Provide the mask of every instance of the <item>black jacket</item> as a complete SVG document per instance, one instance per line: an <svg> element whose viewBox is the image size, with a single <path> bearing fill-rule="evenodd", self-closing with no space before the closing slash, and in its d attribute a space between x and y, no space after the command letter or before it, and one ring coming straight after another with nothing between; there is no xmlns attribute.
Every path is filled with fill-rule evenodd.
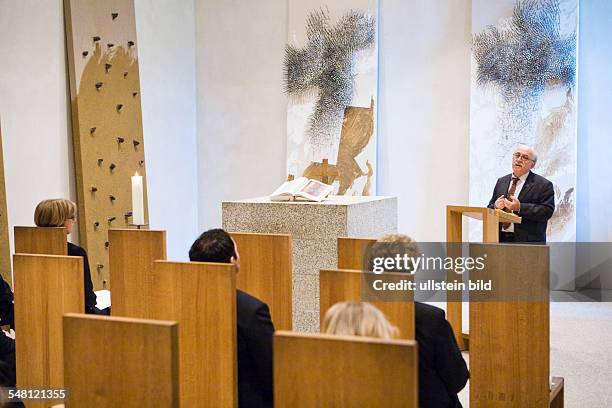
<svg viewBox="0 0 612 408"><path fill-rule="evenodd" d="M415 322L416 340L418 344L419 368L419 408L456 408L461 407L457 394L466 384L469 377L469 372L457 344L451 327L445 317L445 312L439 308L415 301Z"/></svg>
<svg viewBox="0 0 612 408"><path fill-rule="evenodd" d="M68 250L67 252L69 256L78 256L83 257L84 271L84 276L83 274L84 282L85 308L85 313L96 314L96 307L97 299L96 295L93 290L93 286L90 274L90 271L87 253L83 248L72 243L68 242Z"/></svg>
<svg viewBox="0 0 612 408"><path fill-rule="evenodd" d="M237 289L237 316L238 376L238 391L239 407L246 408L273 407L273 378L272 349L274 329L268 306L256 298Z"/></svg>
<svg viewBox="0 0 612 408"><path fill-rule="evenodd" d="M532 172L530 172L526 179L518 197L517 197L520 202L520 211L516 214L523 218L521 224L514 224L514 238L516 242L546 242L546 236L547 222L552 216L555 209L554 194L553 184L545 178ZM496 199L502 195L507 195L510 185L512 173L498 179L491 199L487 208L494 208Z"/></svg>

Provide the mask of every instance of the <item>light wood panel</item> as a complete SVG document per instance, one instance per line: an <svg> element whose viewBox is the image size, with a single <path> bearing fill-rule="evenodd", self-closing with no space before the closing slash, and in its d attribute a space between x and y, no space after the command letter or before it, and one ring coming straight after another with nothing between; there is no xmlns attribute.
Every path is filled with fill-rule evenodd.
<svg viewBox="0 0 612 408"><path fill-rule="evenodd" d="M274 384L275 406L296 408L307 407L418 407L418 390L417 381L418 359L416 342L399 340L393 341L382 340L374 338L309 334L301 334L281 331L275 333L274 344Z"/></svg>
<svg viewBox="0 0 612 408"><path fill-rule="evenodd" d="M292 330L292 243L291 236L287 234L270 234L238 233L232 232L231 235L236 243L240 257L240 270L237 276L237 287L242 290L260 299L270 307L271 316L276 328L282 330Z"/></svg>
<svg viewBox="0 0 612 408"><path fill-rule="evenodd" d="M237 355L236 290L236 270L232 264L197 263L184 263L161 261L156 261L154 265L151 292L150 318L175 321L179 322L179 361L180 395L181 407L235 407L237 403Z"/></svg>
<svg viewBox="0 0 612 408"><path fill-rule="evenodd" d="M564 377L553 377L553 379L550 394L550 408L564 408Z"/></svg>
<svg viewBox="0 0 612 408"><path fill-rule="evenodd" d="M471 257L486 256L484 271L471 271L470 280L491 279L493 287L492 298L496 300L483 301L482 293L470 292L470 406L475 408L482 407L548 407L550 398L549 383L549 247L542 245L474 244L470 246Z"/></svg>
<svg viewBox="0 0 612 408"><path fill-rule="evenodd" d="M64 5L67 48L72 110L72 123L76 178L80 222L79 227L81 242L87 248L91 265L103 265L91 272L95 290L109 287L109 255L105 245L109 228L127 228L132 220L127 215L131 210L131 177L137 172L143 176L145 215L147 221L146 176L139 79L138 43L136 37L134 0L101 1L97 0L65 0Z"/></svg>
<svg viewBox="0 0 612 408"><path fill-rule="evenodd" d="M12 286L12 279L9 242L8 225L8 219L6 195L4 169L3 156L2 139L1 122L0 125L0 273L5 281Z"/></svg>
<svg viewBox="0 0 612 408"><path fill-rule="evenodd" d="M364 292L362 286L364 278L361 271L353 270L320 270L320 323L323 328L324 316L328 309L336 303L346 301L352 301L359 302L364 299ZM391 302L370 302L384 313L388 320L400 330L400 338L411 340L415 338L415 327L414 302L410 301L393 301ZM384 277L387 282L394 276L405 278L411 275L403 274L395 274L387 273Z"/></svg>
<svg viewBox="0 0 612 408"><path fill-rule="evenodd" d="M165 231L160 231L125 229L110 229L109 234L109 250L111 275L113 279L112 290L112 314L118 316L134 316L146 318L150 316L149 309L152 272L154 260L166 260L166 240Z"/></svg>
<svg viewBox="0 0 612 408"><path fill-rule="evenodd" d="M63 341L62 314L72 312L77 313L84 310L83 261L82 257L74 257L47 255L14 254L15 320L17 333L16 340L17 386L39 388L62 387L64 383L63 368ZM28 407L44 406L44 403L29 403Z"/></svg>
<svg viewBox="0 0 612 408"><path fill-rule="evenodd" d="M63 321L64 341L65 387L70 391L70 397L66 402L66 407L95 407L99 408L132 407L179 407L178 346L178 326L176 322L114 317L104 317L76 314L66 314Z"/></svg>
<svg viewBox="0 0 612 408"><path fill-rule="evenodd" d="M449 205L446 209L446 241L449 243L458 243L463 241L463 236L462 232L463 224L463 216L483 221L483 229L482 242L488 242L495 243L499 242L499 222L521 223L521 217L514 214L505 212L497 209L493 210L486 207L454 206ZM460 292L447 292L447 318L453 330L457 342L461 350L466 350L469 339L468 335L462 333L462 296ZM460 247L451 246L448 250L447 256L452 257L457 257L462 255L459 253ZM460 281L452 270L448 272L447 282L456 282Z"/></svg>
<svg viewBox="0 0 612 408"><path fill-rule="evenodd" d="M37 254L60 255L67 256L67 235L65 227L37 227L15 226L14 233L15 253Z"/></svg>
<svg viewBox="0 0 612 408"><path fill-rule="evenodd" d="M348 269L363 270L363 263L365 254L368 246L376 242L377 238L365 238L343 237L339 237L337 243L338 246L337 251L338 264L337 265L338 269Z"/></svg>

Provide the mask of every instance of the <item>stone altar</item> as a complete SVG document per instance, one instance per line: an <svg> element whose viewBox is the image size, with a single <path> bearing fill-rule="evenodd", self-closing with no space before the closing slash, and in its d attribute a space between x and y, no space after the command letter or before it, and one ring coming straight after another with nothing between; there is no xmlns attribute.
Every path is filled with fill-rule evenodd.
<svg viewBox="0 0 612 408"><path fill-rule="evenodd" d="M274 202L264 197L222 202L222 227L229 232L274 233L292 234L293 291L293 326L295 331L308 332L319 332L319 269L337 268L337 237L376 237L397 231L397 197L365 196L332 196L323 202L290 201L284 202Z"/></svg>

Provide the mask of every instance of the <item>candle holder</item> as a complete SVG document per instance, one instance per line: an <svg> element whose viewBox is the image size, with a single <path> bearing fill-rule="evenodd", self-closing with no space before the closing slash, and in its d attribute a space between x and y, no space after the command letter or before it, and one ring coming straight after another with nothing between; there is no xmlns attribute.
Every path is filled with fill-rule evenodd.
<svg viewBox="0 0 612 408"><path fill-rule="evenodd" d="M148 223L142 224L135 224L129 223L128 226L131 227L137 227L135 228L139 230L143 227L148 227L149 225Z"/></svg>
<svg viewBox="0 0 612 408"><path fill-rule="evenodd" d="M148 223L142 224L140 224L128 223L127 220L132 217L133 214L132 211L129 211L124 214L128 227L137 227L135 228L139 230L143 227L148 227L149 225Z"/></svg>

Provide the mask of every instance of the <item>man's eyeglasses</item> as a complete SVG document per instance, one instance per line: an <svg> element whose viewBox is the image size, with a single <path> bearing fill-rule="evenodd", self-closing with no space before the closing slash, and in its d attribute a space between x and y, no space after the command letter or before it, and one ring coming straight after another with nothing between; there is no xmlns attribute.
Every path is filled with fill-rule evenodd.
<svg viewBox="0 0 612 408"><path fill-rule="evenodd" d="M524 161L534 161L528 155L519 153L520 152L515 152L513 155L514 158L518 160L518 159L522 159Z"/></svg>

